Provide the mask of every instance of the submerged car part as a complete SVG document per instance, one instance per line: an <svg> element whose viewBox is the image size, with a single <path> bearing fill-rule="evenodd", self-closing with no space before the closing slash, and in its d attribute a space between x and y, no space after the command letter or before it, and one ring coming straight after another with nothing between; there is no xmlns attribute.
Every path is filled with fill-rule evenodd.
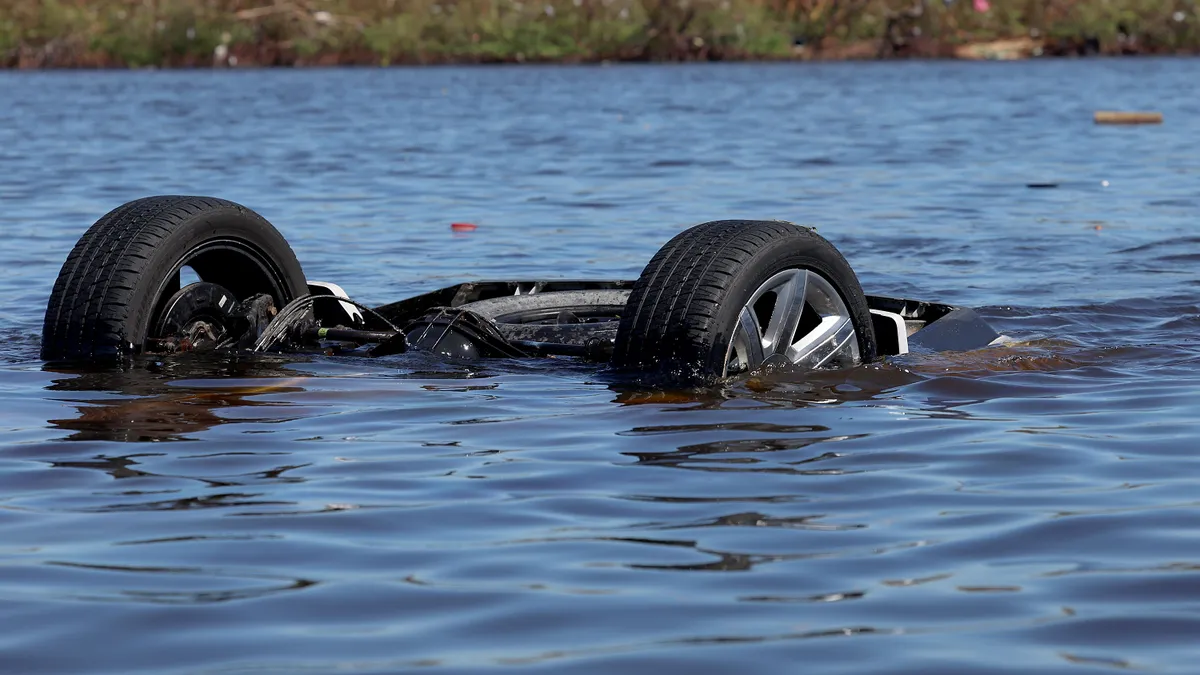
<svg viewBox="0 0 1200 675"><path fill-rule="evenodd" d="M650 261L632 290L618 333L612 363L617 369L655 374L667 380L705 383L767 367L793 365L801 367L850 366L876 357L876 341L869 308L854 272L835 247L813 230L785 222L725 220L700 224L675 236Z"/></svg>
<svg viewBox="0 0 1200 675"><path fill-rule="evenodd" d="M62 267L50 296L44 321L41 355L44 360L110 360L146 349L149 341L170 337L155 332L170 302L182 289L185 268L201 280L224 288L240 301L261 293L269 295L277 308L305 292L304 274L290 247L277 230L258 214L232 202L210 198L165 196L140 199L116 208L96 222L78 241Z"/></svg>
<svg viewBox="0 0 1200 675"><path fill-rule="evenodd" d="M352 300L338 284L306 281L291 249L272 226L252 211L231 202L199 197L155 197L128 203L103 217L79 240L63 265L46 308L42 352L44 360L115 360L126 354L204 349L307 350L380 356L418 349L458 359L558 355L587 358L667 384L704 384L769 368L822 368L847 366L914 349L965 350L990 344L998 335L973 311L941 304L864 295L853 271L834 246L811 229L780 221L713 221L682 231L658 251L636 281L501 281L464 283L372 308Z"/></svg>
<svg viewBox="0 0 1200 675"><path fill-rule="evenodd" d="M408 325L405 332L411 345L415 348L453 358L466 359L497 357L519 358L532 355L508 341L490 320L465 307L455 308L442 307L430 312Z"/></svg>
<svg viewBox="0 0 1200 675"><path fill-rule="evenodd" d="M378 343L371 356L399 353L407 350L407 343L399 328L370 308L348 298L339 286L317 282L309 286L319 292L295 299L284 308L253 345L254 351L262 352L285 348L300 348L327 340L363 344ZM337 289L332 295L320 292L330 287ZM347 327L340 319L348 319L351 326ZM335 325L331 328L324 325L332 321Z"/></svg>
<svg viewBox="0 0 1200 675"><path fill-rule="evenodd" d="M794 364L813 369L838 365L847 366L862 362L854 324L845 303L830 283L818 273L803 269L788 269L777 274L765 282L753 293L740 313L726 352L723 376L745 373L767 366Z"/></svg>

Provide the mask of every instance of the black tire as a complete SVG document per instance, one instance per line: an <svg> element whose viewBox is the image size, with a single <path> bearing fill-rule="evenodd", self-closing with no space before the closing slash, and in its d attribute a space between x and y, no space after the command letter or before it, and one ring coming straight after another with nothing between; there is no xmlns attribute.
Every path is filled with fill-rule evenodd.
<svg viewBox="0 0 1200 675"><path fill-rule="evenodd" d="M109 360L141 350L164 303L178 288L180 268L188 265L204 281L220 284L241 301L257 293L270 293L277 308L307 292L304 274L290 246L272 225L250 209L228 201L206 197L162 196L136 200L115 209L99 220L80 238L66 260L53 287L45 315L41 356L48 361Z"/></svg>
<svg viewBox="0 0 1200 675"><path fill-rule="evenodd" d="M678 234L656 253L635 284L619 326L612 363L617 370L645 372L671 384L711 384L723 376L733 332L737 328L739 314L757 289L775 274L788 269L802 269L817 273L832 285L846 306L857 337L860 358L867 362L876 356L876 340L865 296L851 267L833 245L812 230L781 221L747 221L729 220L704 223Z"/></svg>

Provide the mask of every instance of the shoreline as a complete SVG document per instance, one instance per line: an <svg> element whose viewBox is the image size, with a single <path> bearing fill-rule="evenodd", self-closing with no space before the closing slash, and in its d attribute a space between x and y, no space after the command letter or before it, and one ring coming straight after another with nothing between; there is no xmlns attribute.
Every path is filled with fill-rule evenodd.
<svg viewBox="0 0 1200 675"><path fill-rule="evenodd" d="M1200 56L1200 10L1181 11L1169 0L1112 0L1101 6L1088 0L1048 0L1044 3L994 0L404 0L289 0L12 0L12 8L0 17L0 69L32 70L57 69L307 67L532 63L559 64L667 62L838 61L914 59L1015 60L1044 57L1105 56Z"/></svg>
<svg viewBox="0 0 1200 675"><path fill-rule="evenodd" d="M223 62L215 63L200 59L167 60L163 62L133 65L91 54L71 59L15 59L0 62L0 72L18 72L83 70L102 71L138 70L228 70L360 68L533 65L596 66L648 64L767 63L857 63L911 61L1004 61L1093 59L1194 58L1200 56L1200 50L1161 52L1108 53L1104 52L1029 54L1026 49L1009 45L1012 39L952 46L931 52L878 57L869 53L874 46L854 45L820 54L799 54L792 56L764 55L741 55L733 57L703 58L651 59L633 57L548 59L515 57L502 59L478 59L467 55L420 59L399 59L381 63L378 58L354 53L292 58L285 54L275 54L270 51L231 50Z"/></svg>

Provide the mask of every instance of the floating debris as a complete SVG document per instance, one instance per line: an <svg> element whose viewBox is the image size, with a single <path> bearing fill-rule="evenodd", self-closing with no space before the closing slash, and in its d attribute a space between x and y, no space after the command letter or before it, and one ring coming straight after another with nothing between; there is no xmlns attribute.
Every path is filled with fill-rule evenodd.
<svg viewBox="0 0 1200 675"><path fill-rule="evenodd" d="M466 232L475 231L478 226L474 224L470 223L461 222L451 223L451 230L458 232Z"/></svg>
<svg viewBox="0 0 1200 675"><path fill-rule="evenodd" d="M1162 113L1156 112L1134 112L1112 111L1097 111L1094 116L1095 124L1121 124L1125 125L1144 124L1160 124L1164 121Z"/></svg>
<svg viewBox="0 0 1200 675"><path fill-rule="evenodd" d="M1021 60L1042 55L1044 46L1042 41L1026 37L1019 38L970 43L958 46L954 50L954 56L959 59L972 60Z"/></svg>

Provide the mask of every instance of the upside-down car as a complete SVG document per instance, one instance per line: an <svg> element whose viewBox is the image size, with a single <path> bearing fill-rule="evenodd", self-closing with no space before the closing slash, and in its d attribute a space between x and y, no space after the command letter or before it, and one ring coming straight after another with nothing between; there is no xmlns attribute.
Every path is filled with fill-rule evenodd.
<svg viewBox="0 0 1200 675"><path fill-rule="evenodd" d="M62 266L46 308L41 355L47 362L116 361L141 353L167 353L196 350L314 351L385 356L414 348L456 359L558 355L584 358L668 384L708 384L766 369L809 369L847 367L911 350L967 350L993 343L998 334L972 310L933 302L865 295L854 272L836 248L812 229L780 221L726 220L703 223L678 234L656 253L636 280L540 280L470 281L371 308L354 301L337 284L307 280L292 249L277 229L252 210L228 201L202 197L160 196L135 200L108 213L82 235Z"/></svg>

